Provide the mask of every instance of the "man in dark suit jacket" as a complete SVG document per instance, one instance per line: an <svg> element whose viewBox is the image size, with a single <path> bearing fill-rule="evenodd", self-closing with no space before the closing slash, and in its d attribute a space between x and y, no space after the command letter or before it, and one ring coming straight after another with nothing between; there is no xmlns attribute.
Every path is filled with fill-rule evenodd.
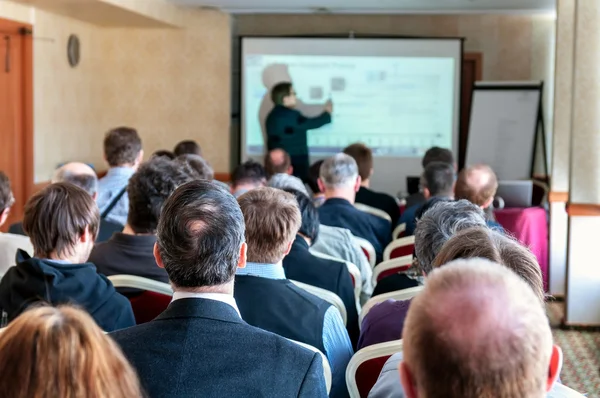
<svg viewBox="0 0 600 398"><path fill-rule="evenodd" d="M457 166L452 152L448 149L439 147L432 147L427 150L422 160L423 171L430 163L438 161L443 162L450 164L457 170ZM416 205L420 205L426 202L427 200L422 192L417 192L409 196L406 200L406 209L407 209Z"/></svg>
<svg viewBox="0 0 600 398"><path fill-rule="evenodd" d="M356 347L359 335L358 315L352 278L345 263L341 261L334 261L315 256L308 249L318 238L320 223L317 211L310 198L303 193L295 190L287 189L284 190L295 195L301 212L301 225L299 230L288 254L283 260L283 265L287 278L331 291L340 297L344 303L347 314L347 330L354 347Z"/></svg>
<svg viewBox="0 0 600 398"><path fill-rule="evenodd" d="M173 302L156 320L111 335L122 348L126 356L136 369L144 388L150 397L162 398L177 397L327 397L320 356L272 333L250 326L241 319L233 294L234 275L237 268L245 266L247 245L244 241L244 218L234 198L224 188L212 182L197 180L181 186L167 199L162 210L157 231L157 242L154 252L158 266L165 267L174 290Z"/></svg>
<svg viewBox="0 0 600 398"><path fill-rule="evenodd" d="M383 211L389 215L391 219L391 225L396 225L397 221L400 216L400 210L399 205L395 198L385 193L373 191L370 187L370 179L373 174L373 157L371 149L362 143L355 143L345 148L343 152L354 158L357 164L361 181L361 185L359 190L356 194L355 202L363 204Z"/></svg>
<svg viewBox="0 0 600 398"><path fill-rule="evenodd" d="M325 192L326 201L319 209L319 216L322 224L336 227L347 228L356 236L368 240L373 246L376 253L376 263L382 262L384 248L391 242L391 227L390 222L381 218L356 209L353 205L356 193L360 186L361 180L356 162L351 156L341 153L325 160L321 166L319 184L321 190Z"/></svg>
<svg viewBox="0 0 600 398"><path fill-rule="evenodd" d="M328 101L323 112L318 117L307 117L294 108L297 103L296 93L293 88L291 83L279 83L272 88L271 97L275 105L267 117L266 121L267 147L269 151L273 149L280 148L290 154L293 171L293 175L305 180L308 176L309 164L309 154L307 140L307 131L319 128L331 122L332 104Z"/></svg>

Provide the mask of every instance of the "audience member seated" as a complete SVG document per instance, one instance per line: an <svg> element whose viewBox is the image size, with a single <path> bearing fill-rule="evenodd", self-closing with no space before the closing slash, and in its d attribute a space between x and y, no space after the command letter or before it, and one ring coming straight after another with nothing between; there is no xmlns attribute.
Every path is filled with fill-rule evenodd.
<svg viewBox="0 0 600 398"><path fill-rule="evenodd" d="M447 201L440 199L431 199L421 208L425 209L431 201L431 206L420 216L415 237L415 257L417 275L427 276L433 269L433 261L444 245L451 237L460 231L474 227L486 227L484 216L480 208L465 200L455 201ZM398 339L401 334L409 302L404 301L388 300L373 307L363 319L358 347L360 349L370 345ZM416 278L403 274L395 274L387 277L380 281L375 288L374 295L395 291L418 286L419 284Z"/></svg>
<svg viewBox="0 0 600 398"><path fill-rule="evenodd" d="M503 231L503 228L497 222L494 216L492 204L498 188L498 183L497 178L493 170L487 165L480 164L464 168L459 174L457 180L455 190L455 195L456 199L465 199L470 201L476 205L481 207L486 215L486 219L489 227Z"/></svg>
<svg viewBox="0 0 600 398"><path fill-rule="evenodd" d="M448 149L437 147L433 147L427 150L422 160L422 164L423 170L432 162L442 162L446 163L451 164L456 171L457 167L452 152ZM418 192L409 196L406 200L406 207L407 209L416 205L423 204L427 200L424 196L422 192Z"/></svg>
<svg viewBox="0 0 600 398"><path fill-rule="evenodd" d="M282 260L289 252L301 224L301 216L295 196L283 191L266 187L249 191L237 199L245 219L248 263L245 268L238 269L235 279L234 295L243 319L251 325L276 333L287 338L314 346L326 355L332 368L332 386L330 397L348 397L345 379L345 371L353 352L350 340L338 309L321 299L301 289L288 280L282 265Z"/></svg>
<svg viewBox="0 0 600 398"><path fill-rule="evenodd" d="M33 259L24 251L18 251L17 264L9 269L0 282L0 310L5 313L9 322L13 320L31 305L41 301L47 302L53 305L73 304L83 307L104 331L111 331L135 325L133 312L129 301L117 292L109 280L96 272L96 267L87 261L97 233L100 219L97 206L91 196L82 189L72 184L62 182L49 185L29 199L25 207L23 226L33 245Z"/></svg>
<svg viewBox="0 0 600 398"><path fill-rule="evenodd" d="M95 201L98 196L98 179L94 170L87 164L76 162L72 162L64 165L56 170L52 178L51 183L64 182L70 183L84 189ZM96 239L96 243L107 241L114 233L122 231L123 226L103 219L101 219L98 233ZM12 225L11 228L20 234L25 235L21 221Z"/></svg>
<svg viewBox="0 0 600 398"><path fill-rule="evenodd" d="M176 158L182 155L190 154L195 155L202 156L201 148L197 142L192 140L185 140L178 143L175 147L173 151Z"/></svg>
<svg viewBox="0 0 600 398"><path fill-rule="evenodd" d="M290 156L287 152L282 149L277 148L270 151L265 155L264 160L264 165L267 176L267 178L271 178L273 175L281 173L291 175L293 174L293 169Z"/></svg>
<svg viewBox="0 0 600 398"><path fill-rule="evenodd" d="M19 317L0 334L0 371L2 375L0 379L0 390L3 398L66 397L84 397L139 398L143 396L137 376L119 348L94 322L88 314L76 308L64 306L57 308L45 306L28 310Z"/></svg>
<svg viewBox="0 0 600 398"><path fill-rule="evenodd" d="M404 397L431 396L458 397L543 397L547 391L547 396L572 396L571 390L556 383L562 362L560 348L553 345L550 327L543 308L538 302L529 285L509 269L484 259L456 260L434 272L429 279L424 291L414 299L409 311L403 336L403 353L392 356L385 366L379 381L368 397ZM391 384L384 390L378 387L385 376ZM394 365L395 375L387 369ZM398 381L398 367L402 388Z"/></svg>
<svg viewBox="0 0 600 398"><path fill-rule="evenodd" d="M165 157L170 160L174 160L176 157L174 153L170 151L166 150L157 150L152 154L152 158L157 157Z"/></svg>
<svg viewBox="0 0 600 398"><path fill-rule="evenodd" d="M195 179L201 179L211 181L214 179L214 170L205 159L198 155L192 154L185 154L177 157L175 161L179 164L188 166L193 174Z"/></svg>
<svg viewBox="0 0 600 398"><path fill-rule="evenodd" d="M359 338L358 315L352 278L345 263L321 258L310 253L309 249L314 241L318 239L320 227L318 213L308 196L296 190L286 190L296 197L301 214L301 224L299 230L288 254L283 260L283 267L287 278L331 291L341 298L345 306L347 314L347 321L346 328L354 348Z"/></svg>
<svg viewBox="0 0 600 398"><path fill-rule="evenodd" d="M98 272L107 276L124 274L138 276L166 283L169 282L167 273L163 268L159 268L154 257L154 247L156 243L156 230L162 206L166 200L175 190L179 186L193 179L191 170L182 167L176 162L163 158L154 158L142 164L130 180L127 189L129 200L128 222L122 232L115 233L107 242L96 244L91 253L89 261L96 265ZM129 294L138 291L131 289L120 289L121 292Z"/></svg>
<svg viewBox="0 0 600 398"><path fill-rule="evenodd" d="M325 195L319 186L318 181L319 180L320 168L324 160L318 160L309 167L309 171L308 176L306 182L312 192L313 203L317 208L321 206L325 201Z"/></svg>
<svg viewBox="0 0 600 398"><path fill-rule="evenodd" d="M196 179L180 187L165 202L159 221L155 251L156 262L166 270L174 290L173 302L156 320L112 334L136 369L146 392L151 397L245 397L249 396L274 397L327 397L320 356L276 335L249 325L240 318L239 311L233 296L235 269L246 265L247 246L244 240L244 219L238 205L228 192L215 183ZM256 302L259 307L266 303Z"/></svg>
<svg viewBox="0 0 600 398"><path fill-rule="evenodd" d="M136 130L126 127L122 127L111 130L107 133L104 140L104 157L110 168L105 176L99 182L99 192L97 200L98 206L100 210L101 218L114 223L125 225L127 219L128 203L128 199L126 189L129 179L142 161L143 157L142 142Z"/></svg>
<svg viewBox="0 0 600 398"><path fill-rule="evenodd" d="M265 171L261 164L252 160L248 160L235 168L232 174L231 191L236 198L253 189L260 187L265 186L267 181Z"/></svg>
<svg viewBox="0 0 600 398"><path fill-rule="evenodd" d="M370 206L382 210L390 216L392 225L396 225L400 215L400 210L398 202L391 196L387 194L374 191L370 189L370 179L373 174L373 157L371 149L362 143L356 143L345 148L343 152L354 158L358 166L359 174L361 178L361 185L359 191L357 192L355 202Z"/></svg>
<svg viewBox="0 0 600 398"><path fill-rule="evenodd" d="M17 250L21 249L29 253L33 253L33 248L29 239L25 236L18 234L0 232L0 279L11 266L15 265L15 259ZM14 204L14 199L9 178L6 174L0 171L0 227L5 223L9 215L11 206Z"/></svg>
<svg viewBox="0 0 600 398"><path fill-rule="evenodd" d="M350 231L344 228L333 227L320 224L318 230L318 239L312 241L311 252L316 252L328 255L351 263L357 266L361 273L362 284L361 295L361 302L364 303L370 298L373 291L372 280L372 268L368 260L359 245L355 242L354 237ZM272 177L268 183L270 187L286 190L294 190L303 193L308 197L309 196L304 185L300 179L294 176L280 173Z"/></svg>
<svg viewBox="0 0 600 398"><path fill-rule="evenodd" d="M421 186L423 194L426 200L435 197L442 197L452 199L454 195L455 175L455 171L453 166L447 163L439 162L430 162L424 171L421 180ZM398 224L404 223L406 226L405 234L408 236L413 236L417 221L416 214L422 204L418 204L407 208L400 218Z"/></svg>
<svg viewBox="0 0 600 398"><path fill-rule="evenodd" d="M356 193L360 187L361 179L358 173L358 168L354 159L348 155L341 153L323 161L320 171L319 187L325 192L326 201L319 209L319 214L322 224L349 229L353 235L368 240L373 246L376 253L376 263L382 262L384 248L391 242L391 230L389 221L356 209L354 205Z"/></svg>

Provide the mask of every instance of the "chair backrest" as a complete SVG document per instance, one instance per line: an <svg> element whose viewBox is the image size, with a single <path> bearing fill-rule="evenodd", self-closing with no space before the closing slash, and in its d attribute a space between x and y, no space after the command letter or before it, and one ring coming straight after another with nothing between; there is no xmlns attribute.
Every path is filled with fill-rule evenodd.
<svg viewBox="0 0 600 398"><path fill-rule="evenodd" d="M402 340L382 343L369 346L362 349L355 354L351 359L346 370L346 382L350 398L366 398L376 382L386 361L394 354L403 351Z"/></svg>
<svg viewBox="0 0 600 398"><path fill-rule="evenodd" d="M367 258L372 268L375 267L376 263L376 255L375 250L372 244L368 241L366 239L354 236L353 238L356 243L360 246Z"/></svg>
<svg viewBox="0 0 600 398"><path fill-rule="evenodd" d="M383 255L383 261L387 260L413 254L414 248L415 236L409 236L392 241L385 249Z"/></svg>
<svg viewBox="0 0 600 398"><path fill-rule="evenodd" d="M367 313L376 305L380 303L390 299L399 301L408 300L414 297L421 292L424 288L424 286L416 286L418 287L409 288L374 296L365 303L362 308L359 318L359 325L362 326L362 322Z"/></svg>
<svg viewBox="0 0 600 398"><path fill-rule="evenodd" d="M310 293L328 302L337 308L341 315L345 326L347 323L347 312L344 304L340 297L334 293L324 289L303 283L293 280L289 280L297 286Z"/></svg>
<svg viewBox="0 0 600 398"><path fill-rule="evenodd" d="M363 204L359 203L355 203L354 206L358 209L364 212L384 219L390 222L391 223L392 222L391 218L388 213L379 209Z"/></svg>
<svg viewBox="0 0 600 398"><path fill-rule="evenodd" d="M392 237L394 240L404 237L404 233L406 232L406 223L402 223L395 227L394 231L393 229Z"/></svg>
<svg viewBox="0 0 600 398"><path fill-rule="evenodd" d="M314 347L310 345L290 339L288 340L305 348L313 352L318 353L321 355L323 365L325 382L326 384L327 393L329 394L331 389L332 377L332 373L330 365L328 360L326 356L321 351Z"/></svg>
<svg viewBox="0 0 600 398"><path fill-rule="evenodd" d="M413 259L412 260L412 255L408 255L384 261L379 264L374 268L372 278L373 286L375 286L379 281L388 276L398 273L403 273L407 271L411 268Z"/></svg>
<svg viewBox="0 0 600 398"><path fill-rule="evenodd" d="M361 273L359 269L356 265L352 263L339 258L334 257L324 253L316 252L311 251L311 255L312 254L318 257L334 261L341 262L345 264L350 274L354 288L354 292L358 307L360 310L360 296L362 289L362 277Z"/></svg>
<svg viewBox="0 0 600 398"><path fill-rule="evenodd" d="M145 323L154 319L168 307L172 299L173 292L171 286L168 284L137 276L129 275L115 275L107 277L117 289L125 287L139 289L144 291L139 295L129 298L136 320L137 324Z"/></svg>

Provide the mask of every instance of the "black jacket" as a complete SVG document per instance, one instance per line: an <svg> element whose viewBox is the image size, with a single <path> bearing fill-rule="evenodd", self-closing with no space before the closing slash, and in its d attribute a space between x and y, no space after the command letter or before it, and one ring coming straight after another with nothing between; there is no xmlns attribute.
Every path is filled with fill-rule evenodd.
<svg viewBox="0 0 600 398"><path fill-rule="evenodd" d="M137 371L144 389L150 398L225 397L229 398L244 397L266 397L281 398L290 397L323 398L327 396L324 383L322 361L319 355L301 347L279 336L249 325L242 320L233 307L220 301L197 298L175 300L159 317L150 322L111 334Z"/></svg>
<svg viewBox="0 0 600 398"><path fill-rule="evenodd" d="M391 226L396 226L397 223L400 216L400 209L398 204L393 197L385 193L377 192L365 187L360 187L359 191L357 192L355 202L370 206L385 212L391 217Z"/></svg>
<svg viewBox="0 0 600 398"><path fill-rule="evenodd" d="M44 259L32 258L22 250L17 253L17 265L10 268L0 282L0 309L7 313L9 323L32 304L39 302L46 302L52 305L67 304L73 304L81 307L87 311L101 328L107 332L129 327L135 325L134 315L129 301L115 290L111 282L104 276L97 273L94 265L90 263L78 264L62 264Z"/></svg>
<svg viewBox="0 0 600 398"><path fill-rule="evenodd" d="M297 155L308 155L307 131L313 129L319 128L331 122L331 116L328 112L324 112L319 116L311 118L303 116L299 111L279 105L276 105L269 114L266 120L267 143L268 151L279 147L287 152L292 156Z"/></svg>

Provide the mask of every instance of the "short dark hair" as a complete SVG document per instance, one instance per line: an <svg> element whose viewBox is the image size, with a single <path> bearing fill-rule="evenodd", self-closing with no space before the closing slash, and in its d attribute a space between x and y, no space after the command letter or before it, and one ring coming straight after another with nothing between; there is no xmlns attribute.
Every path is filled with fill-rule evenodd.
<svg viewBox="0 0 600 398"><path fill-rule="evenodd" d="M422 165L425 169L429 163L436 162L442 162L450 164L454 166L455 161L452 152L448 149L435 146L427 150L422 160Z"/></svg>
<svg viewBox="0 0 600 398"><path fill-rule="evenodd" d="M194 180L179 187L165 202L158 225L157 236L158 250L170 280L175 286L191 288L220 285L231 281L235 274L240 257L240 248L245 239L245 227L243 215L234 197L217 183L204 180Z"/></svg>
<svg viewBox="0 0 600 398"><path fill-rule="evenodd" d="M192 140L185 140L180 142L175 146L174 151L175 156L180 156L186 154L192 154L201 156L201 148L197 142Z"/></svg>
<svg viewBox="0 0 600 398"><path fill-rule="evenodd" d="M313 245L317 239L319 233L320 221L317 209L307 195L295 189L284 189L284 191L292 194L296 198L301 215L301 224L298 232L312 240Z"/></svg>
<svg viewBox="0 0 600 398"><path fill-rule="evenodd" d="M190 154L179 155L176 159L176 162L182 165L186 165L194 176L194 178L208 180L214 180L214 173L213 168L209 165L207 161L203 159L200 155Z"/></svg>
<svg viewBox="0 0 600 398"><path fill-rule="evenodd" d="M232 185L235 186L244 183L255 183L257 184L266 182L266 173L264 167L259 163L253 160L249 160L237 166L232 174Z"/></svg>
<svg viewBox="0 0 600 398"><path fill-rule="evenodd" d="M115 167L127 164L134 163L142 150L142 142L136 130L128 127L119 127L109 131L105 136L104 143L104 151L106 160L111 167Z"/></svg>
<svg viewBox="0 0 600 398"><path fill-rule="evenodd" d="M277 105L282 105L284 98L290 95L292 88L292 83L288 82L277 83L272 89L271 92L271 98L273 102Z"/></svg>
<svg viewBox="0 0 600 398"><path fill-rule="evenodd" d="M91 235L95 238L98 231L100 220L99 210L95 202L89 194L81 188L66 182L58 182L48 186L31 197L25 207L23 223L23 229L29 237L34 248L34 256L47 259L54 250L60 256L73 254L73 249L78 239L84 232L87 226Z"/></svg>
<svg viewBox="0 0 600 398"><path fill-rule="evenodd" d="M320 170L322 163L323 165L324 160L318 160L310 166L306 182L313 193L314 194L322 193L318 185L318 181L320 174Z"/></svg>
<svg viewBox="0 0 600 398"><path fill-rule="evenodd" d="M152 155L152 157L164 157L171 160L175 159L175 155L173 152L166 150L156 150Z"/></svg>
<svg viewBox="0 0 600 398"><path fill-rule="evenodd" d="M8 177L4 172L0 171L0 213L9 208L13 205L15 200L13 194L10 181Z"/></svg>
<svg viewBox="0 0 600 398"><path fill-rule="evenodd" d="M179 164L164 157L158 157L143 163L130 179L127 187L127 191L129 199L129 208L127 220L128 224L135 233L155 233L163 204L166 200L175 190L179 186L193 179L192 175L188 169L182 168Z"/></svg>
<svg viewBox="0 0 600 398"><path fill-rule="evenodd" d="M270 151L265 155L264 162L265 171L268 178L276 174L281 173L287 173L292 164L290 155L282 149L275 149ZM279 163L274 163L272 155L275 151L281 151L283 154L283 162Z"/></svg>
<svg viewBox="0 0 600 398"><path fill-rule="evenodd" d="M423 181L424 185L429 191L431 196L443 195L452 193L455 180L455 173L454 166L448 163L442 162L431 162L425 169L423 176Z"/></svg>
<svg viewBox="0 0 600 398"><path fill-rule="evenodd" d="M369 147L362 143L356 143L346 147L343 151L344 153L352 157L356 161L361 179L364 180L370 178L371 172L373 168L373 156L372 151Z"/></svg>

